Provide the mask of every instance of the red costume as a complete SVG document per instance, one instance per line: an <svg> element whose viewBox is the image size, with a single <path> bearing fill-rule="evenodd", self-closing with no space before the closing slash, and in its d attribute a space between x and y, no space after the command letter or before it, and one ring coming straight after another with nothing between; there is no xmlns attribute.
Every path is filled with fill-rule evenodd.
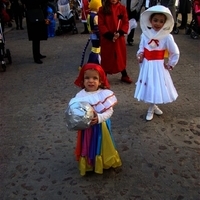
<svg viewBox="0 0 200 200"><path fill-rule="evenodd" d="M101 57L101 65L104 70L107 74L113 74L118 73L126 69L126 46L124 33L125 34L128 32L129 24L126 8L126 7L122 5L121 5L119 1L117 4L111 4L111 14L107 15L103 14L102 6L99 10L98 17L98 23L100 34ZM113 41L106 38L105 35L107 33L111 33L113 34L118 31L120 32L120 36L114 43Z"/></svg>
<svg viewBox="0 0 200 200"><path fill-rule="evenodd" d="M87 23L87 16L89 13L89 1L87 0L81 0L81 20L83 23Z"/></svg>

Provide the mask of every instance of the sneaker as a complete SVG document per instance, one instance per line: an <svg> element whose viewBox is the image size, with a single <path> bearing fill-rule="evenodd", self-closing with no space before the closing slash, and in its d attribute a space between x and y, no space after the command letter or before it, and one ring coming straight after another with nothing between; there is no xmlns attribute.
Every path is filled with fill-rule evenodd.
<svg viewBox="0 0 200 200"><path fill-rule="evenodd" d="M150 106L147 112L146 119L148 121L152 120L153 119L154 111L154 106Z"/></svg>
<svg viewBox="0 0 200 200"><path fill-rule="evenodd" d="M157 115L162 115L163 113L162 109L161 111L158 106L154 105L154 113Z"/></svg>
<svg viewBox="0 0 200 200"><path fill-rule="evenodd" d="M126 83L131 84L132 82L132 80L127 76L122 76L121 79L121 81Z"/></svg>

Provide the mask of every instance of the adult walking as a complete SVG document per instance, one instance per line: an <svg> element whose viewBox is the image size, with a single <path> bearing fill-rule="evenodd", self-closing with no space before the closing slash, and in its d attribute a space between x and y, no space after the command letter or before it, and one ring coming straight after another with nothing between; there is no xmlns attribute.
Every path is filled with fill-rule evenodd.
<svg viewBox="0 0 200 200"><path fill-rule="evenodd" d="M26 17L27 25L28 37L31 42L32 40L32 48L33 56L35 63L40 64L44 63L41 60L41 59L46 57L45 55L41 55L40 50L40 41L43 40L47 40L48 35L47 32L47 28L48 20L46 19L47 17L47 8L48 0L23 0L24 4L25 2L26 10Z"/></svg>
<svg viewBox="0 0 200 200"><path fill-rule="evenodd" d="M181 15L182 20L181 21L181 25L177 28L181 29L185 29L187 25L188 18L188 14L191 12L191 0L180 0L179 3L179 8L178 13L182 14Z"/></svg>
<svg viewBox="0 0 200 200"><path fill-rule="evenodd" d="M11 10L13 11L14 19L16 24L16 28L17 30L21 29L21 30L25 29L23 27L23 20L22 22L24 15L24 5L22 1L20 0L12 0L11 3Z"/></svg>
<svg viewBox="0 0 200 200"><path fill-rule="evenodd" d="M144 3L144 0L121 0L121 3L126 7L128 15L129 20L131 19L135 19L137 21L139 20L140 16L141 9ZM130 32L127 37L127 41L128 45L133 46L134 38L135 28L134 28L130 30Z"/></svg>

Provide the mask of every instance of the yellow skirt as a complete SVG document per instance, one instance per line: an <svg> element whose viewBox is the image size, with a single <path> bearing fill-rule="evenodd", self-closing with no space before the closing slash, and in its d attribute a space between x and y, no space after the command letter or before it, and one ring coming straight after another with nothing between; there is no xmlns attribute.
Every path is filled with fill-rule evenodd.
<svg viewBox="0 0 200 200"><path fill-rule="evenodd" d="M81 131L78 132L78 136L76 150L76 156L79 163L79 167L80 173L81 175L85 175L87 171L93 171L96 173L101 174L103 173L103 169L108 169L112 167L114 168L118 167L122 165L120 157L115 147L115 145L112 137L110 125L110 120L106 120L108 121L93 126L87 130Z"/></svg>

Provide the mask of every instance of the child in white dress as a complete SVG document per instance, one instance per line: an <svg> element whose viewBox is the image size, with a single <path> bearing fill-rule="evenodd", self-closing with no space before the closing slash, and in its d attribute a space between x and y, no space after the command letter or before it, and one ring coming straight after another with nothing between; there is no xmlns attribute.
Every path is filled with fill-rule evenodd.
<svg viewBox="0 0 200 200"><path fill-rule="evenodd" d="M69 103L69 105L75 102L87 102L93 107L94 111L94 118L91 120L90 127L84 130L79 130L78 132L76 149L75 153L79 164L80 175L85 175L87 171L93 171L102 175L103 169L114 168L118 167L122 165L120 157L116 149L113 137L111 131L111 125L110 118L113 113L113 107L117 102L116 96L114 95L113 91L109 90L110 86L104 71L100 65L93 63L87 63L82 67L78 77L75 81L75 85L76 85L83 89L74 96Z"/></svg>
<svg viewBox="0 0 200 200"><path fill-rule="evenodd" d="M134 97L138 99L138 101L142 101L150 104L146 117L146 120L153 120L154 113L158 115L162 115L163 113L156 104L162 104L169 103L175 101L178 96L177 92L172 81L169 71L173 69L177 63L179 59L179 50L177 45L175 42L173 36L169 33L172 31L174 24L173 18L169 9L165 7L160 5L156 5L144 11L141 15L140 23L142 31L141 40L139 45L139 49L137 53L137 58L140 64L140 70L138 79L136 83L136 87ZM167 60L163 57L167 51L168 55L168 59Z"/></svg>

